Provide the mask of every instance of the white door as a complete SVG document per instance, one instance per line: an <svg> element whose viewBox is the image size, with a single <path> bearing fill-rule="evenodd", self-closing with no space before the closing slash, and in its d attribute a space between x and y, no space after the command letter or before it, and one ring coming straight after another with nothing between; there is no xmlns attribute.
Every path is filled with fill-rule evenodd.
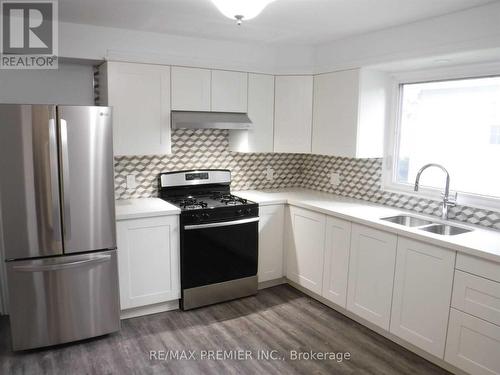
<svg viewBox="0 0 500 375"><path fill-rule="evenodd" d="M324 262L323 283L322 296L335 303L345 308L346 306L349 261L351 232L351 223L347 221L332 217L327 217L326 226L325 249Z"/></svg>
<svg viewBox="0 0 500 375"><path fill-rule="evenodd" d="M349 267L347 309L365 319L387 330L389 329L390 316L396 254L397 236L392 234L356 224L352 224L351 245Z"/></svg>
<svg viewBox="0 0 500 375"><path fill-rule="evenodd" d="M444 358L444 352L452 289L456 251L433 246L399 236L398 241L390 332L403 339L440 358Z"/></svg>
<svg viewBox="0 0 500 375"><path fill-rule="evenodd" d="M313 94L313 80L312 76L277 76L275 82L275 93L274 152L301 153L311 153L312 114Z"/></svg>
<svg viewBox="0 0 500 375"><path fill-rule="evenodd" d="M324 247L326 216L318 213L291 206L289 209L289 214L290 225L287 226L288 233L287 238L287 251L286 255L287 269L286 274L287 278L308 289L318 294L322 293Z"/></svg>
<svg viewBox="0 0 500 375"><path fill-rule="evenodd" d="M212 70L211 95L211 110L219 112L247 112L248 84L248 73L230 71Z"/></svg>
<svg viewBox="0 0 500 375"><path fill-rule="evenodd" d="M284 220L284 205L270 205L259 207L259 245L258 268L258 281L261 282L277 279L283 277L283 266L284 256L283 252Z"/></svg>
<svg viewBox="0 0 500 375"><path fill-rule="evenodd" d="M262 74L248 74L248 115L252 122L252 129L246 130L231 130L229 133L229 146L232 151L241 152L273 152L274 128L274 76Z"/></svg>
<svg viewBox="0 0 500 375"><path fill-rule="evenodd" d="M166 66L116 62L108 62L103 71L104 86L108 85L105 95L105 101L108 105L113 107L113 127L114 155L155 155L171 153L170 128L170 67Z"/></svg>
<svg viewBox="0 0 500 375"><path fill-rule="evenodd" d="M172 110L201 111L211 111L211 71L207 69L179 67L172 67L171 79L172 81Z"/></svg>
<svg viewBox="0 0 500 375"><path fill-rule="evenodd" d="M486 321L472 316L452 308L450 312L450 316L446 347L445 361L473 375L500 375L500 326L495 325Z"/></svg>
<svg viewBox="0 0 500 375"><path fill-rule="evenodd" d="M118 263L120 287L120 301L122 310L142 306L174 300L180 298L179 250L179 216L162 216L158 217L117 221L117 228Z"/></svg>

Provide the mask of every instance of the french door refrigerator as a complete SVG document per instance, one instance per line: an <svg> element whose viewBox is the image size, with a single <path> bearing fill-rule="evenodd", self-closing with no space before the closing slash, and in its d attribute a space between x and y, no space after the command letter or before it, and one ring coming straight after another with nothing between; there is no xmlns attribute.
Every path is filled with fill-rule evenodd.
<svg viewBox="0 0 500 375"><path fill-rule="evenodd" d="M14 351L63 343L110 333L120 329L115 223L111 108L86 106L28 105L5 105L0 105L0 208L3 238L4 255L6 262L11 332Z"/></svg>

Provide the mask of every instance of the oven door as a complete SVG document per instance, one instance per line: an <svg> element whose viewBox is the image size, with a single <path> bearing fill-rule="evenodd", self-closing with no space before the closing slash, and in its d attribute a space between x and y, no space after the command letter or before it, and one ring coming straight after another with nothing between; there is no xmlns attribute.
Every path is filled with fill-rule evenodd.
<svg viewBox="0 0 500 375"><path fill-rule="evenodd" d="M252 276L256 276L258 264L258 217L253 217L232 221L190 225L184 225L181 243L181 282L183 290Z"/></svg>

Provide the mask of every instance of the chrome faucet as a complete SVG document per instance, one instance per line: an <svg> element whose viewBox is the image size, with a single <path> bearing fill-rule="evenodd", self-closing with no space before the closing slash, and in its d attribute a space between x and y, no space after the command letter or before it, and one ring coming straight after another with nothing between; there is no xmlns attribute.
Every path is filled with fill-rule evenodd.
<svg viewBox="0 0 500 375"><path fill-rule="evenodd" d="M454 197L449 197L450 193L449 189L450 185L450 176L447 170L440 164L431 163L425 165L418 171L415 182L414 191L418 192L419 188L419 182L421 175L423 171L430 167L436 167L442 170L446 175L446 183L444 192L442 195L443 199L442 208L442 213L441 218L447 221L448 215L449 207L453 207L456 206L457 193L455 193Z"/></svg>

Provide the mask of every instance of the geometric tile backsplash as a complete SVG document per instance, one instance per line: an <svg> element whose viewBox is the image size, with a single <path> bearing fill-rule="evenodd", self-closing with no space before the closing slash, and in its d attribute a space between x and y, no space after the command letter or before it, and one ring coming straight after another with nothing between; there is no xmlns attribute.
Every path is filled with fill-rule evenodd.
<svg viewBox="0 0 500 375"><path fill-rule="evenodd" d="M386 205L432 215L440 216L440 202L408 195L382 191L381 186L382 159L358 159L306 154L258 153L236 153L228 150L228 130L204 129L178 129L172 131L172 154L157 156L125 156L115 157L115 190L117 199L124 199L157 196L157 177L160 172L188 169L205 168L226 168L232 171L232 189L238 190L302 187ZM500 212L486 210L463 206L451 207L448 218L500 230ZM137 189L126 189L126 177L129 173L136 175ZM341 176L339 186L333 187L330 183L330 171L338 172ZM274 178L272 182L266 180L266 168L274 169Z"/></svg>

